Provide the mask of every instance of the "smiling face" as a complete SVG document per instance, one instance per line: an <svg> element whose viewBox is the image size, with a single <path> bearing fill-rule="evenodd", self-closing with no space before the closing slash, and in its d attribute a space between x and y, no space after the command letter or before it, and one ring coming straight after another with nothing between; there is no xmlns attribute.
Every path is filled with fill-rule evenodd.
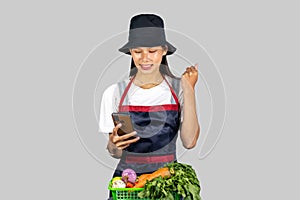
<svg viewBox="0 0 300 200"><path fill-rule="evenodd" d="M134 63L138 70L138 73L147 74L152 74L159 73L159 67L161 63L162 59L163 56L167 54L167 49L162 47L163 46L157 46L153 47L139 47L131 49L130 50L131 55L133 59Z"/></svg>

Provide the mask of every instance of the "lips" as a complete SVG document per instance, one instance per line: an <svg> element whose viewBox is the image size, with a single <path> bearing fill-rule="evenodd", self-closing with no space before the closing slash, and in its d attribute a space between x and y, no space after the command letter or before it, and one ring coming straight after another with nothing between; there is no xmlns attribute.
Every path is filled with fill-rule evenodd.
<svg viewBox="0 0 300 200"><path fill-rule="evenodd" d="M153 65L154 64L140 64L141 68L144 70L150 70Z"/></svg>

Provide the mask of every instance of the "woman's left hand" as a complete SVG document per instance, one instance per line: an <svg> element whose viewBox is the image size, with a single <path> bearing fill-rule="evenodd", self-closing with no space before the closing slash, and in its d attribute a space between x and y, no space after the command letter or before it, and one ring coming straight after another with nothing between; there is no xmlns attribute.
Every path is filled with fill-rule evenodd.
<svg viewBox="0 0 300 200"><path fill-rule="evenodd" d="M194 89L196 83L198 79L198 64L196 64L193 66L187 67L185 72L182 75L182 81L183 87L187 85L188 84Z"/></svg>

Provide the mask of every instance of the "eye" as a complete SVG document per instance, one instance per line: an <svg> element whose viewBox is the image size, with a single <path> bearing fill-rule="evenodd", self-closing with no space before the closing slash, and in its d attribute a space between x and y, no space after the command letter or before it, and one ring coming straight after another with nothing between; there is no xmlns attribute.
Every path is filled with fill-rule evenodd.
<svg viewBox="0 0 300 200"><path fill-rule="evenodd" d="M141 51L139 50L133 50L133 52L137 54L141 53Z"/></svg>
<svg viewBox="0 0 300 200"><path fill-rule="evenodd" d="M149 53L153 53L157 52L157 50L149 50Z"/></svg>

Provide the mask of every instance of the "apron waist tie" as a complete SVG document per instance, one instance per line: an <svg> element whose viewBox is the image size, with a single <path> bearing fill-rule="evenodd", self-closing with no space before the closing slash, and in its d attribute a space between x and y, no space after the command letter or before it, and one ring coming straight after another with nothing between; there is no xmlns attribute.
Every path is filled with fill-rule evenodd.
<svg viewBox="0 0 300 200"><path fill-rule="evenodd" d="M167 162L171 162L175 160L175 158L174 154L169 154L169 155L151 156L129 156L131 155L126 156L125 161L127 163L138 163L142 164L153 163Z"/></svg>

